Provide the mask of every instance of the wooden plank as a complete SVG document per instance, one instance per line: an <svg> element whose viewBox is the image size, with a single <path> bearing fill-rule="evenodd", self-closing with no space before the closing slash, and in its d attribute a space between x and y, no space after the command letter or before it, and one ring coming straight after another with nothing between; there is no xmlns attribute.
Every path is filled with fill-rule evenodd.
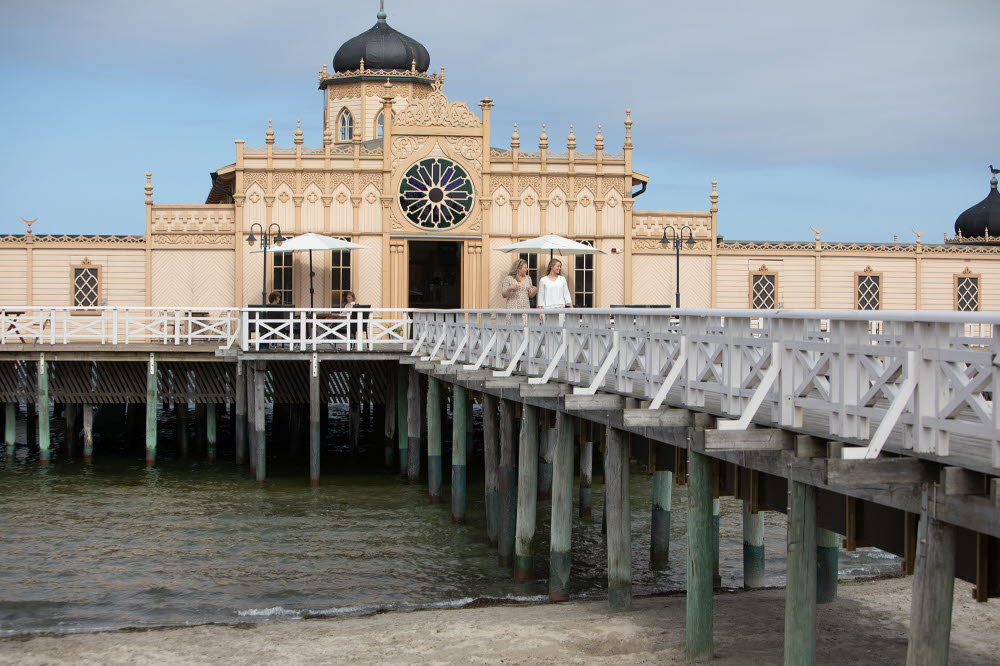
<svg viewBox="0 0 1000 666"><path fill-rule="evenodd" d="M792 443L792 433L780 429L763 428L751 430L727 430L705 429L705 451L737 450L758 451L780 451L790 447Z"/></svg>
<svg viewBox="0 0 1000 666"><path fill-rule="evenodd" d="M641 409L623 409L623 422L626 427L686 427L692 425L692 414L689 410L681 409L665 409L653 410L639 408Z"/></svg>
<svg viewBox="0 0 1000 666"><path fill-rule="evenodd" d="M940 484L945 495L981 495L987 493L987 479L985 475L958 467L948 466L941 469Z"/></svg>
<svg viewBox="0 0 1000 666"><path fill-rule="evenodd" d="M622 396L614 394L599 393L594 395L577 395L569 394L564 397L564 405L566 410L573 411L591 411L618 410L623 408L624 400Z"/></svg>
<svg viewBox="0 0 1000 666"><path fill-rule="evenodd" d="M917 458L901 457L897 458L880 458L872 460L845 460L831 459L827 461L827 477L826 481L828 485L867 486L901 485L917 484L933 481L934 477L931 465Z"/></svg>
<svg viewBox="0 0 1000 666"><path fill-rule="evenodd" d="M515 389L527 383L524 377L492 377L485 380L485 388L490 389Z"/></svg>
<svg viewBox="0 0 1000 666"><path fill-rule="evenodd" d="M559 383L552 382L538 385L526 384L520 384L519 389L521 397L561 397L566 395L571 392L571 387Z"/></svg>

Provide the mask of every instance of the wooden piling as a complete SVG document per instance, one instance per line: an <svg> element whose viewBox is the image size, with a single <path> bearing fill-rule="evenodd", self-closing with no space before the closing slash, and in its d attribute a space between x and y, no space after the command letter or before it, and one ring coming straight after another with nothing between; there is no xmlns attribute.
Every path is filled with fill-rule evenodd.
<svg viewBox="0 0 1000 666"><path fill-rule="evenodd" d="M499 527L499 500L498 457L499 453L498 430L498 398L489 394L483 394L483 428L485 483L485 499L487 538L488 543L493 546L498 545Z"/></svg>
<svg viewBox="0 0 1000 666"><path fill-rule="evenodd" d="M5 406L5 442L6 454L8 458L12 459L15 453L16 441L16 418L19 404L15 402L8 402Z"/></svg>
<svg viewBox="0 0 1000 666"><path fill-rule="evenodd" d="M790 479L788 492L789 502L787 517L787 566L785 600L784 663L788 666L808 666L815 663L816 625L816 511L815 488Z"/></svg>
<svg viewBox="0 0 1000 666"><path fill-rule="evenodd" d="M533 544L536 527L538 456L538 413L536 407L525 404L522 408L522 419L519 442L518 488L515 551L515 579L530 579L533 575Z"/></svg>
<svg viewBox="0 0 1000 666"><path fill-rule="evenodd" d="M712 544L713 566L713 587L717 587L721 586L720 564L720 500L716 495L712 502ZM714 474L713 485L716 490L712 491L717 493L718 476L718 471L716 467Z"/></svg>
<svg viewBox="0 0 1000 666"><path fill-rule="evenodd" d="M580 459L579 476L579 518L592 518L593 439L593 426L588 422L581 421L581 428L579 450Z"/></svg>
<svg viewBox="0 0 1000 666"><path fill-rule="evenodd" d="M419 482L420 476L421 452L421 427L420 378L416 370L411 368L409 372L409 378L407 395L408 409L407 415L408 423L407 477L410 483L415 484Z"/></svg>
<svg viewBox="0 0 1000 666"><path fill-rule="evenodd" d="M66 449L65 454L69 457L73 457L77 442L77 432L78 428L77 423L77 406L71 402L64 405L64 442Z"/></svg>
<svg viewBox="0 0 1000 666"><path fill-rule="evenodd" d="M452 521L460 524L465 522L467 502L467 422L471 417L468 408L467 392L465 388L456 384L453 389L452 455L451 506Z"/></svg>
<svg viewBox="0 0 1000 666"><path fill-rule="evenodd" d="M713 461L708 457L689 449L687 466L688 484L688 536L686 614L686 650L689 658L695 660L711 659L713 651L713 638L712 491ZM691 439L704 438L704 430L696 430Z"/></svg>
<svg viewBox="0 0 1000 666"><path fill-rule="evenodd" d="M235 397L235 415L233 427L234 439L234 452L236 465L242 465L246 462L247 442L247 367L242 361L238 361L237 366Z"/></svg>
<svg viewBox="0 0 1000 666"><path fill-rule="evenodd" d="M910 630L906 666L944 666L948 663L954 589L956 546L955 528L924 513L919 520L917 550L911 600Z"/></svg>
<svg viewBox="0 0 1000 666"><path fill-rule="evenodd" d="M817 603L830 603L836 599L838 582L840 538L837 533L817 527L816 543L817 572L816 589Z"/></svg>
<svg viewBox="0 0 1000 666"><path fill-rule="evenodd" d="M514 558L516 511L516 493L514 423L514 403L508 400L501 400L499 414L500 445L498 475L499 495L498 548L500 566L512 566Z"/></svg>
<svg viewBox="0 0 1000 666"><path fill-rule="evenodd" d="M84 460L89 462L93 456L93 405L84 403L82 406L83 445L83 454Z"/></svg>
<svg viewBox="0 0 1000 666"><path fill-rule="evenodd" d="M217 407L216 403L208 403L205 407L206 429L206 441L207 451L206 456L208 461L215 461L217 453Z"/></svg>
<svg viewBox="0 0 1000 666"><path fill-rule="evenodd" d="M631 609L632 601L631 570L631 531L629 489L629 446L627 434L608 426L606 430L605 489L606 497L608 569L608 608L613 611L621 611Z"/></svg>
<svg viewBox="0 0 1000 666"><path fill-rule="evenodd" d="M47 371L47 363L42 359L38 363L37 390L37 404L39 447L39 464L48 465L50 461L50 447L51 443L50 432L49 397L49 375Z"/></svg>
<svg viewBox="0 0 1000 666"><path fill-rule="evenodd" d="M397 390L395 381L390 381L387 390L384 395L385 403L380 411L383 429L384 443L384 458L383 462L384 466L387 470L393 468L395 461L395 454L396 442L395 442L397 411L396 406ZM394 373L389 376L394 380Z"/></svg>
<svg viewBox="0 0 1000 666"><path fill-rule="evenodd" d="M550 546L549 601L568 601L570 588L573 476L573 426L572 417L562 412L557 412L555 431L558 436L552 458L552 486Z"/></svg>
<svg viewBox="0 0 1000 666"><path fill-rule="evenodd" d="M36 401L28 399L26 402L26 417L25 421L26 435L26 445L29 451L33 451L38 443L37 433L38 429L38 411Z"/></svg>
<svg viewBox="0 0 1000 666"><path fill-rule="evenodd" d="M320 481L321 415L321 401L320 380L321 370L319 358L314 354L309 367L309 458L310 486L318 486Z"/></svg>
<svg viewBox="0 0 1000 666"><path fill-rule="evenodd" d="M669 563L670 534L673 482L673 472L668 470L655 470L653 474L650 555L650 565L653 570L665 568Z"/></svg>
<svg viewBox="0 0 1000 666"><path fill-rule="evenodd" d="M189 455L188 415L189 410L187 400L183 399L175 404L176 434L178 451L182 459L187 460Z"/></svg>
<svg viewBox="0 0 1000 666"><path fill-rule="evenodd" d="M743 519L742 523L743 535L743 568L744 588L749 589L764 587L765 559L763 513L752 511L751 500L743 500Z"/></svg>
<svg viewBox="0 0 1000 666"><path fill-rule="evenodd" d="M254 422L256 451L255 460L255 476L258 484L263 484L266 478L266 447L265 424L265 370L262 362L258 362L254 370Z"/></svg>
<svg viewBox="0 0 1000 666"><path fill-rule="evenodd" d="M431 504L437 504L441 502L442 480L442 452L441 429L441 384L437 378L428 375L427 404L426 408L428 443L428 496Z"/></svg>
<svg viewBox="0 0 1000 666"><path fill-rule="evenodd" d="M550 412L545 412L542 420L544 424L542 434L539 441L540 459L538 475L538 500L544 500L551 499L553 479L553 462L554 452L557 445L557 431L555 422Z"/></svg>
<svg viewBox="0 0 1000 666"><path fill-rule="evenodd" d="M396 376L396 433L397 439L399 472L401 476L406 476L408 468L408 441L409 437L408 430L408 376L406 370L403 366L398 366Z"/></svg>
<svg viewBox="0 0 1000 666"><path fill-rule="evenodd" d="M152 355L146 369L146 384L145 437L145 463L148 468L155 465L157 445L158 429L157 419L158 393L157 368L156 362ZM85 405L85 413L90 410Z"/></svg>

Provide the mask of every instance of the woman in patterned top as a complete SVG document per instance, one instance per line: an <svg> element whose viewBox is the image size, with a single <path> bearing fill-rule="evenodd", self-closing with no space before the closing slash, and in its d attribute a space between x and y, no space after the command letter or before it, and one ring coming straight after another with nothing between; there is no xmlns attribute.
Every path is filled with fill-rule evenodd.
<svg viewBox="0 0 1000 666"><path fill-rule="evenodd" d="M528 274L528 265L525 260L519 258L513 264L502 284L501 293L506 300L508 309L530 309L529 298L535 296L537 289L532 283L531 278Z"/></svg>

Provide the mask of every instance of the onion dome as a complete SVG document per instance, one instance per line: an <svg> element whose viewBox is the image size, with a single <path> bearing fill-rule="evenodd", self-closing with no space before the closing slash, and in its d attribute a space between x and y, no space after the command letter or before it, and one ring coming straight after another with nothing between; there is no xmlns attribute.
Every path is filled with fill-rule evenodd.
<svg viewBox="0 0 1000 666"><path fill-rule="evenodd" d="M422 44L390 27L386 20L386 14L383 7L377 14L377 23L369 30L347 41L339 48L334 57L333 64L335 72L340 73L361 69L362 59L366 69L386 70L411 70L414 64L418 72L425 73L430 66L430 57L428 51Z"/></svg>
<svg viewBox="0 0 1000 666"><path fill-rule="evenodd" d="M955 223L955 229L956 235L966 239L1000 236L1000 193L998 193L998 182L995 174L990 181L991 189L985 199L963 212L957 219Z"/></svg>

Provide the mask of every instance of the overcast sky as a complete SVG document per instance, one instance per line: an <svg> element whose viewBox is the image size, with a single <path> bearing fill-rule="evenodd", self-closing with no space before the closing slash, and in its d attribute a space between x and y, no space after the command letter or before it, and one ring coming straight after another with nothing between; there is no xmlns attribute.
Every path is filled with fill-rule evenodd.
<svg viewBox="0 0 1000 666"><path fill-rule="evenodd" d="M432 70L446 66L446 92L454 100L494 99L492 145L507 146L513 121L519 123L523 149L534 150L544 121L554 150L563 150L571 122L582 150L589 150L600 122L610 150L620 150L625 106L633 108L634 168L652 178L636 209L707 210L711 179L719 179L719 230L726 238L811 240L810 226L824 227L827 240L910 241L916 228L932 243L953 232L954 218L988 194L988 163L1000 165L1000 91L995 65L1000 54L1000 0L675 1L476 2L387 0L389 24L428 47ZM145 170L152 170L156 203L204 203L211 171L234 161L234 139L262 146L268 117L273 118L278 145L291 146L296 119L301 119L307 147L322 145L322 96L316 86L316 72L346 40L374 25L377 1L308 0L286 3L234 0L3 0L0 6L0 131L4 136L0 176L0 233L23 233L21 218L37 218L35 233L143 233Z"/></svg>

